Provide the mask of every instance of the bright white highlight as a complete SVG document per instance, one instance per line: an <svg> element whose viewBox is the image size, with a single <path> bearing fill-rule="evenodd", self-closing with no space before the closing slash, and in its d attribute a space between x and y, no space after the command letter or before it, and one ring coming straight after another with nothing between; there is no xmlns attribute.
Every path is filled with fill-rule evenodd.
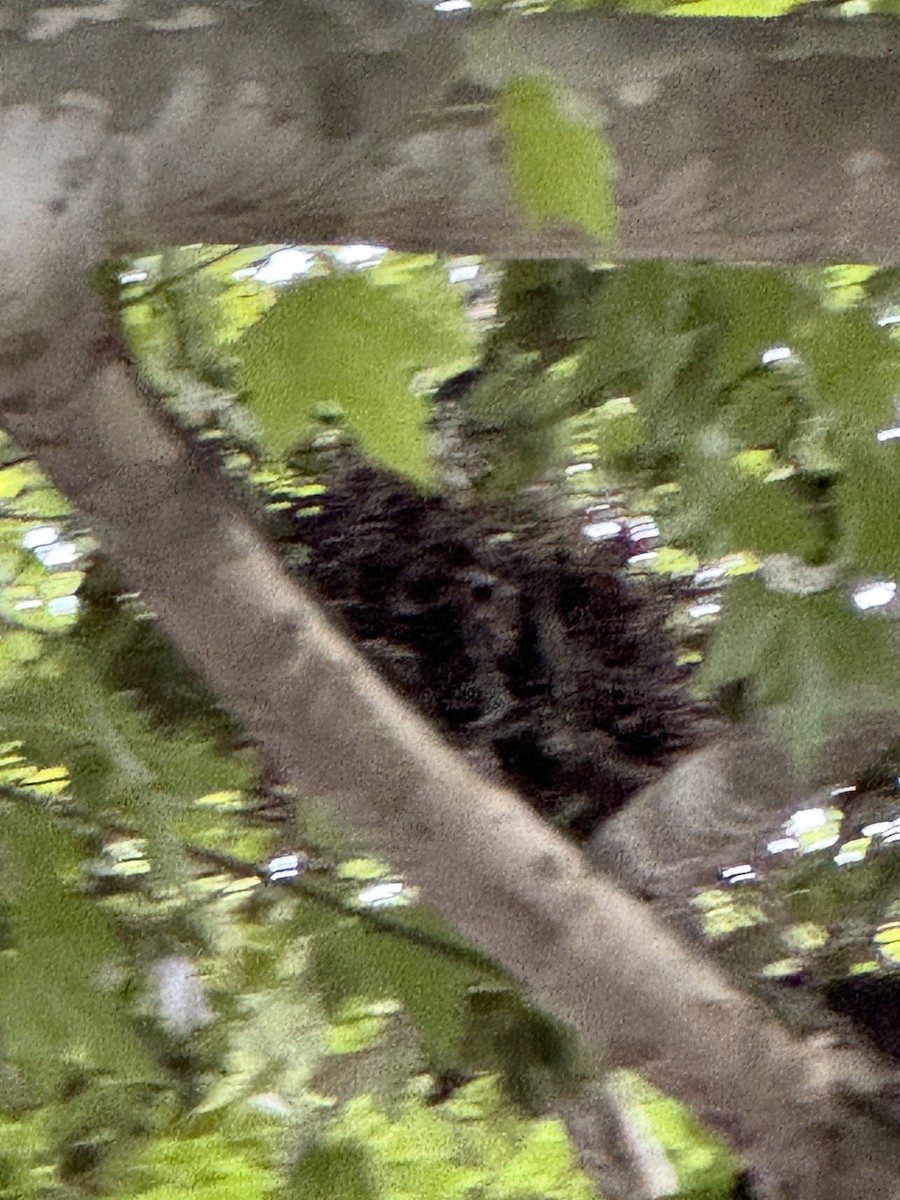
<svg viewBox="0 0 900 1200"><path fill-rule="evenodd" d="M295 247L287 247L271 254L262 265L247 272L248 276L262 283L271 284L284 283L309 272L315 261L314 256L308 251ZM244 276L244 271L234 273L239 276Z"/></svg>
<svg viewBox="0 0 900 1200"><path fill-rule="evenodd" d="M48 612L52 615L57 617L74 615L79 610L79 604L78 597L73 594L66 596L60 597L49 600L46 605Z"/></svg>
<svg viewBox="0 0 900 1200"><path fill-rule="evenodd" d="M306 866L306 859L300 855L291 853L274 857L266 864L265 871L270 882L276 882L296 878Z"/></svg>
<svg viewBox="0 0 900 1200"><path fill-rule="evenodd" d="M853 595L853 600L857 608L861 610L866 610L888 604L896 596L897 584L891 581L881 581L857 590Z"/></svg>
<svg viewBox="0 0 900 1200"><path fill-rule="evenodd" d="M171 955L157 960L151 968L150 973L156 987L160 1016L163 1022L178 1034L185 1035L212 1022L214 1015L207 1001L199 978L192 962L183 955Z"/></svg>
<svg viewBox="0 0 900 1200"><path fill-rule="evenodd" d="M660 531L655 522L649 518L642 518L634 521L630 523L629 529L631 537L636 540L645 540L660 537Z"/></svg>
<svg viewBox="0 0 900 1200"><path fill-rule="evenodd" d="M248 1107L268 1115L283 1118L291 1117L291 1109L284 1099L275 1092L259 1094L250 1098L247 1102Z"/></svg>
<svg viewBox="0 0 900 1200"><path fill-rule="evenodd" d="M874 822L863 827L861 832L868 837L874 837L882 835L893 828L894 822L885 820L883 821Z"/></svg>
<svg viewBox="0 0 900 1200"><path fill-rule="evenodd" d="M367 905L375 905L387 903L396 898L402 893L404 885L400 882L391 882L373 885L362 890L358 896L358 902Z"/></svg>
<svg viewBox="0 0 900 1200"><path fill-rule="evenodd" d="M748 882L756 879L756 874L751 864L745 863L723 868L719 872L723 880L730 883L739 882Z"/></svg>
<svg viewBox="0 0 900 1200"><path fill-rule="evenodd" d="M40 526L27 531L23 536L21 540L23 547L29 550L34 550L38 547L47 546L57 541L58 537L58 530L51 526Z"/></svg>
<svg viewBox="0 0 900 1200"><path fill-rule="evenodd" d="M75 544L70 542L56 542L50 545L34 547L34 552L44 567L50 568L70 565L77 561L79 554Z"/></svg>
<svg viewBox="0 0 900 1200"><path fill-rule="evenodd" d="M477 265L464 265L451 267L448 272L449 282L453 284L473 279L478 274L479 266ZM465 7L470 7L467 3Z"/></svg>
<svg viewBox="0 0 900 1200"><path fill-rule="evenodd" d="M334 257L340 262L346 265L358 265L375 261L384 257L387 252L386 248L367 244L350 244L339 248L334 253Z"/></svg>
<svg viewBox="0 0 900 1200"><path fill-rule="evenodd" d="M601 521L593 522L583 527L582 531L584 535L593 540L602 540L611 538L616 536L622 531L622 524L614 520Z"/></svg>
<svg viewBox="0 0 900 1200"><path fill-rule="evenodd" d="M713 601L693 605L689 610L689 615L693 618L700 618L717 614L721 609L721 604Z"/></svg>
<svg viewBox="0 0 900 1200"><path fill-rule="evenodd" d="M704 583L711 582L725 576L725 569L720 566L712 566L697 571L694 576L694 583L698 585Z"/></svg>
<svg viewBox="0 0 900 1200"><path fill-rule="evenodd" d="M799 843L794 837L783 837L774 840L768 843L767 848L768 853L775 854L797 850L799 847Z"/></svg>
<svg viewBox="0 0 900 1200"><path fill-rule="evenodd" d="M830 819L827 810L820 808L812 808L810 809L800 810L794 813L789 823L791 830L797 834L809 832L828 824Z"/></svg>

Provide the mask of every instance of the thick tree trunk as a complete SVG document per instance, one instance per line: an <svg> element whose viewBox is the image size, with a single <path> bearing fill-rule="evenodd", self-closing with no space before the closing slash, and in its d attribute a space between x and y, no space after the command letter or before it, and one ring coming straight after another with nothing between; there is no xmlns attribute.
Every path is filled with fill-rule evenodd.
<svg viewBox="0 0 900 1200"><path fill-rule="evenodd" d="M4 180L0 275L4 282L24 247L54 264L63 244L91 245L93 258L155 244L369 240L404 248L482 253L496 257L556 256L713 258L725 261L900 261L895 215L900 193L900 31L892 19L743 21L618 18L588 12L517 18L487 14L440 15L419 7L360 0L320 5L284 0L246 7L217 3L173 8L169 20L142 18L139 0L127 4L4 11L0 42L0 175ZM496 113L496 91L519 73L548 73L558 81L564 109L603 131L615 155L620 220L616 238L601 247L570 226L529 226L512 200Z"/></svg>
<svg viewBox="0 0 900 1200"><path fill-rule="evenodd" d="M392 694L327 622L309 598L282 574L275 558L218 481L146 407L112 340L96 336L102 325L87 297L67 315L66 337L11 371L0 407L0 421L84 513L133 586L141 589L170 635L261 745L263 752L304 794L329 797L337 813L396 865L453 924L522 981L541 1005L571 1025L614 1065L634 1067L688 1103L748 1157L766 1199L893 1200L900 1186L900 1168L880 1126L846 1101L848 1059L814 1044L795 1041L663 929L644 906L589 870L579 852L552 833L515 797L479 776ZM879 1068L854 1057L864 1091L879 1085Z"/></svg>

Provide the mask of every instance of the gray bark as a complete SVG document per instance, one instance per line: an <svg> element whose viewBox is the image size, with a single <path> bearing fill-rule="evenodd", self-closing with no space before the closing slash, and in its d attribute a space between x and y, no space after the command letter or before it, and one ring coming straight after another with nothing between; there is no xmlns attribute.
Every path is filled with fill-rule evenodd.
<svg viewBox="0 0 900 1200"><path fill-rule="evenodd" d="M787 19L776 21L668 20L557 13L522 19L488 14L448 15L377 0L316 5L280 0L245 6L224 2L149 8L135 0L103 0L80 9L13 5L0 16L0 169L3 179L0 273L5 279L25 240L51 266L62 245L90 242L92 259L156 244L370 240L402 248L484 253L492 256L699 257L731 261L900 261L895 215L900 189L900 32L892 20ZM602 247L571 226L530 226L511 199L495 104L497 89L520 73L549 73L558 81L564 108L605 132L618 165L619 234Z"/></svg>
<svg viewBox="0 0 900 1200"><path fill-rule="evenodd" d="M588 859L598 868L609 872L632 892L654 903L665 915L683 925L689 898L699 890L716 884L716 869L763 854L766 842L777 835L783 822L799 808L832 805L831 787L852 781L900 738L900 718L894 714L865 709L865 696L858 696L858 712L830 737L809 777L800 777L784 748L761 721L755 727L738 729L683 759L659 781L647 787L623 809L598 829L587 848ZM777 724L777 713L770 713L770 724Z"/></svg>
<svg viewBox="0 0 900 1200"><path fill-rule="evenodd" d="M575 1096L560 1098L554 1108L564 1122L571 1141L578 1152L581 1167L596 1184L602 1200L654 1200L677 1193L677 1174L665 1153L644 1128L638 1127L617 1089L613 1076L587 1083Z"/></svg>

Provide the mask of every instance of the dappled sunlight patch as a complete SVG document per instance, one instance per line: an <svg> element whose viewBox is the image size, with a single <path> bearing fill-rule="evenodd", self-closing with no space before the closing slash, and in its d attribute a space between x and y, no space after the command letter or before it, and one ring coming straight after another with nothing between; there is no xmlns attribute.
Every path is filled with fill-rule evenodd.
<svg viewBox="0 0 900 1200"><path fill-rule="evenodd" d="M781 958L763 965L759 973L763 978L777 981L782 980L791 980L802 976L805 965L805 960L798 956Z"/></svg>
<svg viewBox="0 0 900 1200"><path fill-rule="evenodd" d="M825 808L815 808L799 810L786 822L785 829L787 836L797 839L801 853L813 853L830 847L839 840L841 823L843 816L842 810L833 807Z"/></svg>
<svg viewBox="0 0 900 1200"><path fill-rule="evenodd" d="M868 837L852 838L843 843L834 857L835 865L844 866L863 862L872 843L872 839Z"/></svg>
<svg viewBox="0 0 900 1200"><path fill-rule="evenodd" d="M106 843L103 847L101 855L91 866L92 872L99 876L125 877L150 873L152 867L146 856L147 848L147 840L142 838L118 838Z"/></svg>
<svg viewBox="0 0 900 1200"><path fill-rule="evenodd" d="M375 859L359 858L343 860L337 868L337 874L339 878L351 880L371 880L380 879L390 873L390 867L386 864Z"/></svg>
<svg viewBox="0 0 900 1200"><path fill-rule="evenodd" d="M611 1073L610 1082L631 1117L663 1150L676 1175L679 1193L726 1197L732 1193L738 1170L738 1161L722 1140L697 1121L686 1106L656 1088L642 1076L632 1071L619 1070Z"/></svg>
<svg viewBox="0 0 900 1200"><path fill-rule="evenodd" d="M703 891L692 897L691 904L699 913L704 934L711 939L721 938L740 929L749 928L764 922L767 918L753 896L748 892L741 892L727 888L715 888Z"/></svg>
<svg viewBox="0 0 900 1200"><path fill-rule="evenodd" d="M878 927L872 937L873 943L877 949L882 960L890 966L900 966L900 920L885 922Z"/></svg>
<svg viewBox="0 0 900 1200"><path fill-rule="evenodd" d="M404 894L406 889L401 881L391 881L372 885L361 890L357 897L357 902L362 905L387 907L394 906L402 902L409 902L409 897Z"/></svg>
<svg viewBox="0 0 900 1200"><path fill-rule="evenodd" d="M355 1053L373 1046L384 1032L388 1021L402 1010L397 1001L385 1000L374 1002L363 1002L351 999L334 1016L325 1033L325 1046L329 1053L336 1054Z"/></svg>
<svg viewBox="0 0 900 1200"><path fill-rule="evenodd" d="M805 922L789 926L781 931L781 939L790 949L800 952L818 949L825 945L829 937L829 931L814 922Z"/></svg>

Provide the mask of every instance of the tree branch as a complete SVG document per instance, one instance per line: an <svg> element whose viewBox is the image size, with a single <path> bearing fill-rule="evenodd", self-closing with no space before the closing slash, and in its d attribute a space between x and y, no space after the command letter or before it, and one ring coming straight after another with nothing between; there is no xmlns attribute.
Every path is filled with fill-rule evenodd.
<svg viewBox="0 0 900 1200"><path fill-rule="evenodd" d="M588 859L599 869L610 872L633 893L655 902L672 916L684 908L692 893L714 881L716 868L758 854L792 812L816 802L831 805L831 786L851 782L900 738L900 720L895 713L866 709L862 701L853 717L836 730L819 755L812 778L800 778L786 751L760 722L751 727L736 729L682 760L659 781L643 789L629 804L598 829L587 848Z"/></svg>
<svg viewBox="0 0 900 1200"><path fill-rule="evenodd" d="M900 34L893 19L673 20L579 12L514 18L490 13L443 15L414 4L340 0L324 5L282 0L251 8L214 2L184 12L179 25L146 15L141 0L131 0L114 19L82 20L77 9L20 7L5 18L0 51L0 176L16 182L16 202L0 227L0 261L48 268L71 265L83 249L95 261L158 244L371 241L414 250L486 254L496 258L573 255L620 260L655 256L743 261L899 262L894 216L900 192ZM601 133L614 154L619 222L615 239L601 246L562 219L539 227L524 219L511 190L497 114L498 90L518 75L550 73L559 84L562 107Z"/></svg>

